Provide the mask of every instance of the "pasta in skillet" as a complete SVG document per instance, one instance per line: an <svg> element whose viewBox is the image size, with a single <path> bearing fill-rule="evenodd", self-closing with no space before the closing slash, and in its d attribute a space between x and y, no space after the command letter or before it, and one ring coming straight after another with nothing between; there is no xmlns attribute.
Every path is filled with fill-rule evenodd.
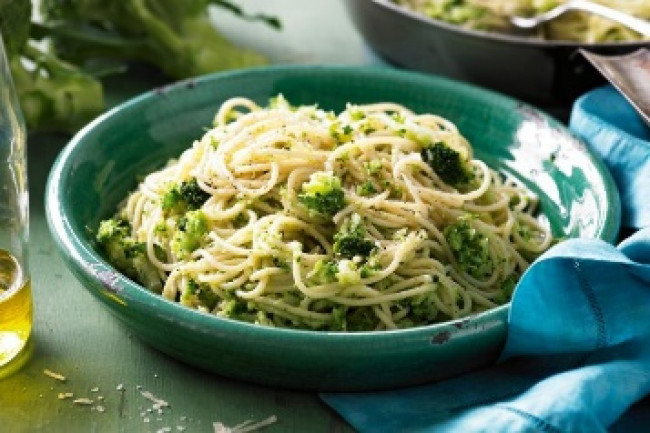
<svg viewBox="0 0 650 433"><path fill-rule="evenodd" d="M472 29L502 32L508 33L514 30L508 19L513 15L530 16L544 12L566 1L563 0L392 0L398 4L434 19L438 19ZM573 11L541 26L536 36L544 39L594 43L641 40L642 36L627 27L595 14ZM650 19L650 3L646 0L595 0L593 1L643 19Z"/></svg>

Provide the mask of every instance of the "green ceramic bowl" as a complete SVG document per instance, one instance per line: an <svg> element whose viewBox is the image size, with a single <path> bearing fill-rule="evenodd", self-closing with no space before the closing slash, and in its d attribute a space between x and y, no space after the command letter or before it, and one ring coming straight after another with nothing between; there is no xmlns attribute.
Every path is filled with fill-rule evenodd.
<svg viewBox="0 0 650 433"><path fill-rule="evenodd" d="M531 107L497 94L442 78L386 69L307 66L289 66L247 70L206 76L146 93L109 111L80 131L60 154L51 171L46 192L47 217L53 237L70 269L87 289L146 343L188 364L234 378L275 386L319 390L368 390L416 384L452 376L493 362L500 352L507 333L508 305L462 320L411 329L378 332L338 333L269 328L207 315L166 300L119 274L94 248L88 228L96 228L100 220L111 215L122 198L136 186L136 178L161 166L169 158L177 155L208 127L217 107L228 97L247 96L264 105L270 97L282 93L294 104L317 104L326 109L342 110L346 102L363 103L394 100L419 112L433 112L453 120L474 146L478 157L497 169L514 174L540 196L543 213L557 236L615 239L619 223L619 199L612 179L600 161L559 123Z"/></svg>

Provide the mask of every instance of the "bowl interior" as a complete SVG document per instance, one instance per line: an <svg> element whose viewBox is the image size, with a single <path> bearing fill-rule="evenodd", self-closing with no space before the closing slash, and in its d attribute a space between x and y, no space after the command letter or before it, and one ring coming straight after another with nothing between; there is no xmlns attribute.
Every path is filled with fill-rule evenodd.
<svg viewBox="0 0 650 433"><path fill-rule="evenodd" d="M316 389L369 389L411 384L455 374L494 360L505 338L507 305L463 321L404 330L378 333L325 333L267 328L209 316L162 299L117 273L95 249L88 229L94 230L101 219L111 216L119 202L136 186L136 181L185 149L209 127L217 107L227 98L246 95L262 105L281 92L292 104L317 104L325 109L342 110L347 102L358 103L389 101L403 104L418 112L432 112L452 120L474 146L477 156L496 169L514 175L540 197L542 213L556 236L601 238L612 242L617 236L620 214L617 191L605 166L558 122L529 106L491 92L441 78L385 69L311 66L254 69L213 75L182 82L142 95L111 110L80 131L60 154L49 176L46 198L47 215L52 234L68 265L88 290L147 342L188 363L226 375L274 385ZM393 366L388 372L375 363L376 358ZM438 362L439 371L429 371ZM249 364L242 369L242 358Z"/></svg>

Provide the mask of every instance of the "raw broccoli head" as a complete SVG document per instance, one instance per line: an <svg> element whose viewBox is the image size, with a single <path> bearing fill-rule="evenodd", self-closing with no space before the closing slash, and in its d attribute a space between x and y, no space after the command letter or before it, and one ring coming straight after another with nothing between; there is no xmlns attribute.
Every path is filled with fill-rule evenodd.
<svg viewBox="0 0 650 433"><path fill-rule="evenodd" d="M309 181L302 185L302 190L298 197L299 202L312 212L325 216L332 216L345 207L345 197L340 178L329 172L315 172L310 177Z"/></svg>
<svg viewBox="0 0 650 433"><path fill-rule="evenodd" d="M448 226L444 230L444 234L448 244L460 269L476 279L484 279L490 275L494 270L495 265L492 260L489 251L489 239L470 224L469 217L459 217L456 221Z"/></svg>
<svg viewBox="0 0 650 433"><path fill-rule="evenodd" d="M354 212L349 218L345 219L339 231L334 236L334 243L333 248L335 253L339 256L351 259L357 256L367 258L375 248L375 243L371 240L366 238L366 230L362 223L361 217Z"/></svg>
<svg viewBox="0 0 650 433"><path fill-rule="evenodd" d="M5 41L10 68L25 121L29 130L58 130L68 132L74 132L103 111L103 91L99 81L76 66L63 61L50 51L37 45L36 41L46 36L30 21L32 8L31 0L0 0L0 25Z"/></svg>
<svg viewBox="0 0 650 433"><path fill-rule="evenodd" d="M46 19L47 29L54 37L57 49L63 57L78 64L83 64L89 60L100 58L144 62L155 66L171 77L181 79L227 69L264 64L267 60L258 53L236 47L217 31L210 20L208 5L213 4L225 8L245 19L261 20L276 28L280 25L276 19L262 15L248 16L238 7L226 0L124 0L116 1L94 0L41 0L41 13Z"/></svg>
<svg viewBox="0 0 650 433"><path fill-rule="evenodd" d="M468 169L459 152L453 149L442 142L436 142L426 146L421 151L421 157L436 173L445 183L455 187L467 184L474 178L472 171Z"/></svg>

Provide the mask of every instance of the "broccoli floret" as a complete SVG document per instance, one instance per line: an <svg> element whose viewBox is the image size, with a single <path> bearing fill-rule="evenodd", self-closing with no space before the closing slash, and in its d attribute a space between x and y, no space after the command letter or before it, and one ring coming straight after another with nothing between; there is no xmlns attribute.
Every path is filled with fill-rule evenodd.
<svg viewBox="0 0 650 433"><path fill-rule="evenodd" d="M362 184L358 185L356 191L358 195L363 196L369 196L378 192L374 185L369 179Z"/></svg>
<svg viewBox="0 0 650 433"><path fill-rule="evenodd" d="M473 172L468 169L465 162L462 159L460 153L448 146L442 142L436 142L424 147L421 152L421 157L436 173L445 183L455 187L466 185L473 180L474 176Z"/></svg>
<svg viewBox="0 0 650 433"><path fill-rule="evenodd" d="M331 312L332 316L332 322L330 326L333 331L347 331L347 315L348 307L344 305L338 305L333 307Z"/></svg>
<svg viewBox="0 0 650 433"><path fill-rule="evenodd" d="M438 310L432 298L435 296L434 292L429 292L427 293L413 297L410 301L411 315L420 323L429 323L433 321L438 314Z"/></svg>
<svg viewBox="0 0 650 433"><path fill-rule="evenodd" d="M209 193L201 189L196 178L191 178L190 180L182 182L178 185L173 186L162 198L162 208L165 213L170 214L184 214L185 212L199 209L211 196Z"/></svg>
<svg viewBox="0 0 650 433"><path fill-rule="evenodd" d="M383 167L383 162L378 159L374 159L364 163L364 167L369 175L374 175L378 173Z"/></svg>
<svg viewBox="0 0 650 433"><path fill-rule="evenodd" d="M502 283L501 288L499 294L493 300L499 304L503 304L507 302L511 299L516 286L518 281L518 277L514 274L510 274Z"/></svg>
<svg viewBox="0 0 650 433"><path fill-rule="evenodd" d="M336 280L336 276L338 272L338 265L335 261L331 260L326 260L322 259L317 261L315 265L313 270L310 275L310 280L318 284L325 284L330 283Z"/></svg>
<svg viewBox="0 0 650 433"><path fill-rule="evenodd" d="M348 331L371 331L376 329L377 325L377 318L370 307L358 307L353 309L348 309L345 322Z"/></svg>
<svg viewBox="0 0 650 433"><path fill-rule="evenodd" d="M345 219L339 231L334 236L334 243L333 248L335 253L339 256L351 259L357 256L368 257L375 248L375 243L371 240L366 238L366 230L362 223L361 217L354 212L350 217Z"/></svg>
<svg viewBox="0 0 650 433"><path fill-rule="evenodd" d="M113 265L127 276L141 283L146 287L153 291L160 293L162 290L162 282L157 269L149 260L146 254L146 247L145 243L136 241L131 235L131 229L130 225L127 221L115 218L111 218L101 222L96 235L96 240L109 261Z"/></svg>
<svg viewBox="0 0 650 433"><path fill-rule="evenodd" d="M178 226L170 243L171 251L180 259L185 259L196 249L200 246L208 229L208 221L204 213L199 209L194 211L188 211L184 216L179 219Z"/></svg>
<svg viewBox="0 0 650 433"><path fill-rule="evenodd" d="M475 278L479 279L483 279L491 274L494 270L494 264L490 256L489 249L489 239L483 234L472 226L469 221L469 217L459 217L456 221L448 226L444 230L444 235L458 265L462 271Z"/></svg>
<svg viewBox="0 0 650 433"><path fill-rule="evenodd" d="M339 144L347 142L352 139L352 134L355 130L349 125L343 125L338 121L334 121L330 126L329 130L331 137L335 139Z"/></svg>
<svg viewBox="0 0 650 433"><path fill-rule="evenodd" d="M345 206L345 195L342 188L341 179L330 172L315 172L310 177L308 182L303 183L301 192L298 196L299 202L312 212L325 216L331 216L335 214Z"/></svg>
<svg viewBox="0 0 650 433"><path fill-rule="evenodd" d="M197 307L198 306L204 307L211 311L216 305L219 299L218 295L212 290L208 284L204 283L197 283L194 279L190 279L187 283L186 288L181 298L183 304Z"/></svg>
<svg viewBox="0 0 650 433"><path fill-rule="evenodd" d="M355 263L352 260L344 259L338 262L338 266L337 270L336 277L339 283L343 285L352 285L359 284L361 280L361 275L359 270Z"/></svg>

